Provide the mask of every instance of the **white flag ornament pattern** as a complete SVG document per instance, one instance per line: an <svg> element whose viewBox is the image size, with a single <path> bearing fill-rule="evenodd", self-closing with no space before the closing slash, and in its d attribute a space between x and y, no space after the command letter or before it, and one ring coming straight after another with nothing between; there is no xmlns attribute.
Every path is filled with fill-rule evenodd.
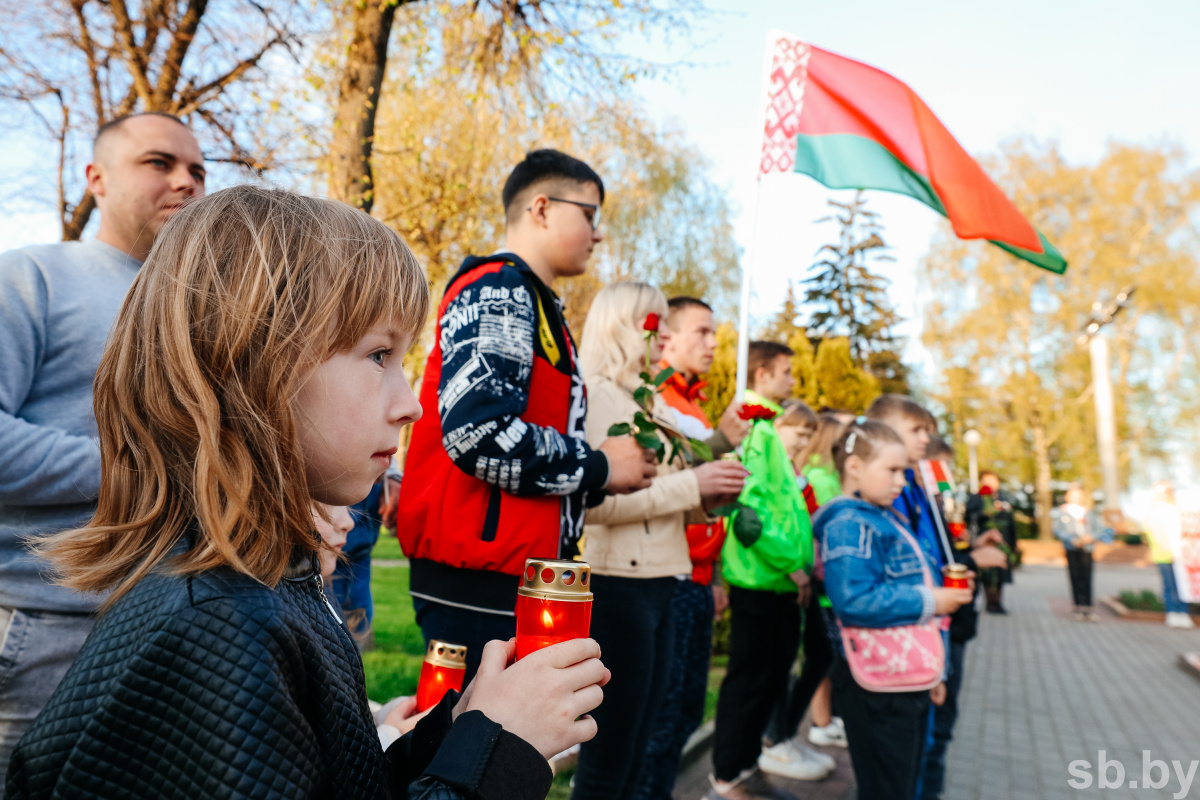
<svg viewBox="0 0 1200 800"><path fill-rule="evenodd" d="M795 163L796 140L807 80L807 67L812 51L808 43L781 35L775 40L769 77L765 114L764 137L760 165L760 175L776 172L792 173Z"/></svg>

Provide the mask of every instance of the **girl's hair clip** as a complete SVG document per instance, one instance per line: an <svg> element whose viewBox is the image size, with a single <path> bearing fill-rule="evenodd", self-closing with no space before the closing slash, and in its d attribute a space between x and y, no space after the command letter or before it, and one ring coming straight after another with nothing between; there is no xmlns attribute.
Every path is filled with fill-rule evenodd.
<svg viewBox="0 0 1200 800"><path fill-rule="evenodd" d="M863 424L868 421L868 417L864 415L859 415L855 420L855 424L859 425Z"/></svg>
<svg viewBox="0 0 1200 800"><path fill-rule="evenodd" d="M852 455L857 439L857 431L852 430L846 441L845 450L845 455Z"/></svg>

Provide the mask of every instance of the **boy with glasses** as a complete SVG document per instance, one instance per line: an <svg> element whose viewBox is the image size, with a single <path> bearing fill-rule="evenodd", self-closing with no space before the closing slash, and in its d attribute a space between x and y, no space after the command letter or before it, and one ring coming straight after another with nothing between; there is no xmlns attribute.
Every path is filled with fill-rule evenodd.
<svg viewBox="0 0 1200 800"><path fill-rule="evenodd" d="M410 581L417 621L426 639L443 639L467 645L467 682L472 678L486 641L514 637L517 581L528 557L570 558L577 554L585 507L599 502L605 491L620 493L646 488L656 471L652 456L629 437L609 438L595 451L585 442L586 395L573 340L553 285L558 278L581 275L602 235L597 228L605 191L601 179L586 163L553 149L530 152L507 179L502 196L506 217L506 246L492 256L468 257L450 282L437 310L437 341L428 359L420 394L425 414L413 429L408 468L400 491L398 537L411 562Z"/></svg>

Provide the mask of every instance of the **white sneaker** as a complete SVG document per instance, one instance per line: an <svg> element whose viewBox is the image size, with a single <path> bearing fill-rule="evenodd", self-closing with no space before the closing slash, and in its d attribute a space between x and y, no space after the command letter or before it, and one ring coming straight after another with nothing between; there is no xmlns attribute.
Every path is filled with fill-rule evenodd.
<svg viewBox="0 0 1200 800"><path fill-rule="evenodd" d="M839 717L834 716L831 718L834 725L835 723L841 730L845 731L845 724L843 719Z"/></svg>
<svg viewBox="0 0 1200 800"><path fill-rule="evenodd" d="M1183 612L1168 612L1166 615L1166 626L1170 628L1189 629L1196 627L1190 615Z"/></svg>
<svg viewBox="0 0 1200 800"><path fill-rule="evenodd" d="M848 742L843 725L838 724L840 719L835 718L828 726L811 726L808 733L808 739L810 743L819 747L828 747L833 746L847 748Z"/></svg>
<svg viewBox="0 0 1200 800"><path fill-rule="evenodd" d="M807 759L803 753L789 740L764 749L758 759L758 766L764 772L794 780L807 781L817 781L822 779L830 772L825 763Z"/></svg>
<svg viewBox="0 0 1200 800"><path fill-rule="evenodd" d="M825 767L827 774L834 771L836 767L836 762L831 756L813 749L792 738L788 740L788 744L796 750L804 760L811 761Z"/></svg>

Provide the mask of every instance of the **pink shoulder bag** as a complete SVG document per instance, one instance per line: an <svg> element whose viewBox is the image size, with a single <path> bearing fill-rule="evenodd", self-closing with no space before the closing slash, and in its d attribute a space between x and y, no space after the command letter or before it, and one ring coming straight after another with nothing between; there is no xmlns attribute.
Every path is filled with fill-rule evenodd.
<svg viewBox="0 0 1200 800"><path fill-rule="evenodd" d="M869 628L841 626L841 635L846 659L855 680L864 689L874 692L906 692L932 689L942 680L944 672L945 651L938 618L934 617L925 623L886 628ZM915 551L921 564L925 585L933 589L933 583L925 558L913 536L894 520L891 520Z"/></svg>

